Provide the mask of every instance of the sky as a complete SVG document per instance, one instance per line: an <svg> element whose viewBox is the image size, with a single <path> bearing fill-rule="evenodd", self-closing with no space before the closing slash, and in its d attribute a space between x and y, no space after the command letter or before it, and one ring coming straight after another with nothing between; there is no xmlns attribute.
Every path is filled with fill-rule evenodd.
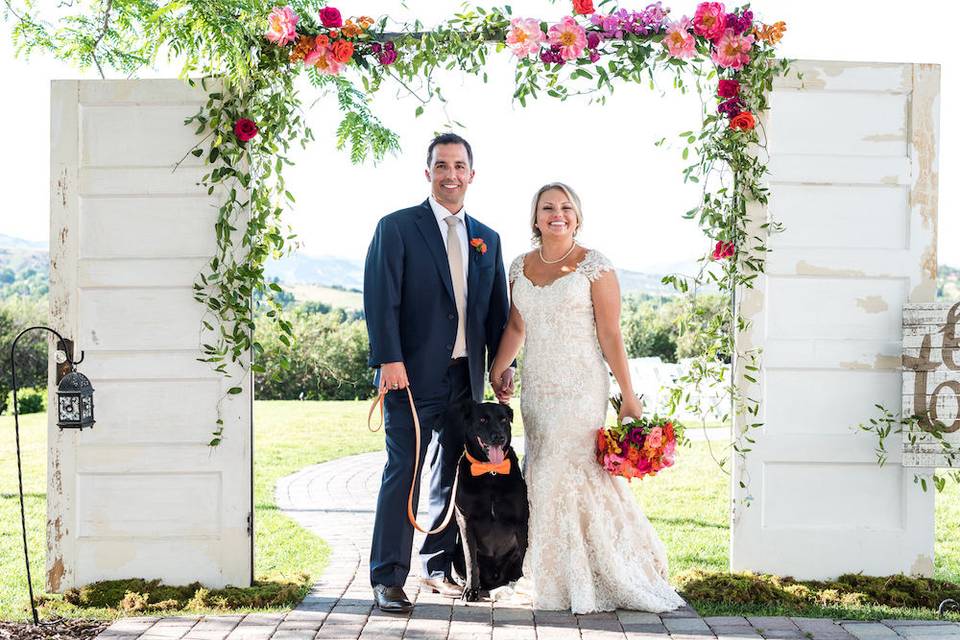
<svg viewBox="0 0 960 640"><path fill-rule="evenodd" d="M660 273L692 262L709 247L695 223L680 216L696 204L698 189L682 183L681 145L654 147L655 141L697 127L701 108L697 94L682 95L666 84L664 91L621 84L604 107L575 98L563 103L545 97L524 108L512 102L513 65L507 52L490 57L489 82L449 74L441 79L447 105L429 104L420 118L413 115L419 101L388 88L375 100L374 111L400 136L403 152L376 165L351 166L347 153L335 150L334 135L339 116L333 101L319 99L306 114L318 141L293 156L297 166L287 169L289 187L298 201L285 218L300 237L303 253L362 259L377 220L388 212L422 201L429 193L424 171L426 144L453 119L466 126L455 130L472 142L477 176L467 195L466 211L500 232L507 260L529 248L528 218L532 193L543 183L559 180L574 186L583 200L584 226L580 241L605 253L621 268ZM778 50L783 57L799 59L936 63L941 64L939 236L939 262L960 266L960 244L946 241L960 236L960 180L950 178L960 170L960 128L945 115L960 112L960 56L952 48L954 35L947 2L915 1L908 5L882 0L838 2L769 0L754 3L755 14L766 23L784 19L789 29ZM0 183L5 201L0 212L0 233L35 240L48 239L49 145L49 83L54 78L96 77L41 56L16 60L9 39L9 26L0 22L0 76L8 89L0 106L4 153L0 154ZM418 17L428 25L450 16L461 6L455 2L420 3L413 14L398 2L331 2L346 15L387 13L400 20ZM514 14L554 20L566 11L565 0L513 2ZM665 2L675 15L693 13L696 2ZM140 75L144 77L175 77L176 67L168 66ZM321 96L304 86L303 100L308 105ZM628 8L642 8L643 4L621 4Z"/></svg>

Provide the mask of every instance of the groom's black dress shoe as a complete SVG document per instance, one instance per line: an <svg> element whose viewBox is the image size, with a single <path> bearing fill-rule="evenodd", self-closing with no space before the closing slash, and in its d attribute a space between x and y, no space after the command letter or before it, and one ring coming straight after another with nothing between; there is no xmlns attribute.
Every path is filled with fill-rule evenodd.
<svg viewBox="0 0 960 640"><path fill-rule="evenodd" d="M413 609L413 605L408 599L401 587L390 587L383 585L374 585L373 590L376 606L382 611L390 613L407 613Z"/></svg>

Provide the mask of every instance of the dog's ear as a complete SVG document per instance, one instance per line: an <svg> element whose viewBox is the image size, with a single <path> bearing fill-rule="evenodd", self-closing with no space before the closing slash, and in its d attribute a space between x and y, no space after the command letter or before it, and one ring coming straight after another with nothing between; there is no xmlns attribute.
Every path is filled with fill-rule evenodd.
<svg viewBox="0 0 960 640"><path fill-rule="evenodd" d="M475 416L476 408L476 402L472 399L469 398L455 403L449 407L450 414L460 420L465 424L468 424L472 422Z"/></svg>
<svg viewBox="0 0 960 640"><path fill-rule="evenodd" d="M514 418L514 413L512 407L508 404L502 404L504 405L500 405L505 409L509 421L512 422Z"/></svg>

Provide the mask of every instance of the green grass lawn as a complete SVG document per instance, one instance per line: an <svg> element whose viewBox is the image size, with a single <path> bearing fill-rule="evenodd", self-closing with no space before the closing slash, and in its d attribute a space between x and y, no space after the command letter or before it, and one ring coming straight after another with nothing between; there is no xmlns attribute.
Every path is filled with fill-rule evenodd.
<svg viewBox="0 0 960 640"><path fill-rule="evenodd" d="M256 525L255 572L258 582L306 584L320 574L330 552L325 543L282 515L275 506L273 492L276 480L304 467L339 457L383 448L383 433L370 433L366 427L367 402L331 402L261 401L255 402L255 485ZM681 449L676 466L653 478L631 483L641 505L667 546L672 578L695 569L726 572L729 536L728 518L728 478L711 459L705 442ZM0 619L11 620L26 618L26 594L20 533L12 416L1 416L0 427L6 438L0 448ZM35 590L42 593L44 572L46 417L41 413L21 418L25 465L24 472L29 537ZM951 485L937 497L936 578L960 581L960 488ZM863 618L882 616L930 617L930 611L868 607L825 607L804 610L807 614ZM698 603L704 613L783 613L778 607ZM106 617L116 615L115 610L99 608L63 608L54 608L61 614ZM523 432L518 419L516 432Z"/></svg>

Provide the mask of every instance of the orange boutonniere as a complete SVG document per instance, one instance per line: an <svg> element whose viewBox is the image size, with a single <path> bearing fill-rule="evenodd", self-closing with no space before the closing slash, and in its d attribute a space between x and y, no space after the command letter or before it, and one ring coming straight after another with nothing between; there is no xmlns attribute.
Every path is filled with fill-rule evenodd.
<svg viewBox="0 0 960 640"><path fill-rule="evenodd" d="M478 237L470 240L470 244L478 253L482 255L487 252L487 246L483 240L483 239Z"/></svg>

